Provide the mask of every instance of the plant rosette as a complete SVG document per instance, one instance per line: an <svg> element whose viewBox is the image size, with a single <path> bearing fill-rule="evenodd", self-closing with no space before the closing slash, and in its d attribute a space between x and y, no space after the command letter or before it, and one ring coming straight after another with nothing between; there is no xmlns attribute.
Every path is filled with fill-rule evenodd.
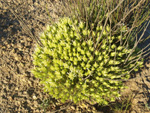
<svg viewBox="0 0 150 113"><path fill-rule="evenodd" d="M109 36L109 32L110 28L107 26L103 33L101 38L97 49L94 48L95 45L94 38L98 39L102 30L103 26L97 26L95 31L91 31L86 28L85 23L79 21L75 19L71 20L70 18L64 17L66 18L61 18L58 22L50 26L47 26L46 30L41 34L40 38L42 43L43 43L44 47L37 46L33 55L33 60L34 68L32 72L35 76L41 80L41 82L44 86L44 91L48 92L53 98L59 99L63 102L70 100L75 103L79 102L83 100L91 100L89 101L107 105L109 101L114 101L116 97L119 97L118 91L124 88L122 81L118 81L119 79L128 80L130 76L129 70L134 66L132 65L140 64L134 69L136 70L142 65L142 61L134 62L136 58L137 49L129 58L129 59L125 65L124 63L127 57L131 50L130 48L126 48L118 43L115 43L120 39L121 35L115 36ZM92 38L86 38L90 36ZM134 61L131 63L129 62Z"/></svg>

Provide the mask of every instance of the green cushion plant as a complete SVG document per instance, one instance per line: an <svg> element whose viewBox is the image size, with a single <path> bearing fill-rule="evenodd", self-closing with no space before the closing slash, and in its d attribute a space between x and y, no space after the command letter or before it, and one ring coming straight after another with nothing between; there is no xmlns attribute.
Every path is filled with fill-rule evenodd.
<svg viewBox="0 0 150 113"><path fill-rule="evenodd" d="M119 80L128 80L130 77L130 71L136 64L137 66L133 69L137 70L142 65L143 61L134 61L139 57L135 55L140 51L137 47L133 53L128 57L132 49L130 46L126 46L120 43L120 38L124 43L126 40L126 38L121 38L122 34L118 34L114 36L109 36L110 28L108 24L103 32L102 33L103 26L98 24L93 31L87 29L85 23L82 22L75 19L71 19L66 17L65 18L61 18L58 22L50 26L47 26L46 30L41 34L40 38L42 43L44 47L37 46L33 55L33 63L35 66L32 72L35 76L41 80L41 82L44 86L44 90L50 94L53 98L59 99L63 102L70 100L75 103L79 102L83 100L90 100L91 102L95 102L101 104L108 104L109 101L114 101L116 97L120 97L119 91L124 88L123 82ZM101 31L102 35L100 39L99 43L97 47L95 47L95 41L100 37Z"/></svg>

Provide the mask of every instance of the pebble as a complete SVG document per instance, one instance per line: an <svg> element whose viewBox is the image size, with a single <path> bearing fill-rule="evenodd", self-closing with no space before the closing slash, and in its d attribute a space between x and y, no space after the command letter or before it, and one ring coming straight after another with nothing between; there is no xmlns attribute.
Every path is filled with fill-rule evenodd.
<svg viewBox="0 0 150 113"><path fill-rule="evenodd" d="M33 94L33 99L36 100L38 98L34 95Z"/></svg>

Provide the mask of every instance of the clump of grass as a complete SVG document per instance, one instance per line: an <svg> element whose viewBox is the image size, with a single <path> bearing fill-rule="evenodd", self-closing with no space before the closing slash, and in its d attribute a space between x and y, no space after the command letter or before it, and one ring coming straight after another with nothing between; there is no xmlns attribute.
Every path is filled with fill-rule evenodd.
<svg viewBox="0 0 150 113"><path fill-rule="evenodd" d="M71 1L61 2L64 7L68 6L67 7L66 11L70 11L70 14L64 13L65 17L61 18L58 22L48 26L40 38L42 43L44 47L37 46L34 56L33 55L34 60L33 62L35 66L34 70L32 72L35 76L41 79L41 83L45 85L45 91L49 92L54 98L59 99L63 102L70 100L75 103L84 100L88 100L102 104L108 104L108 101L114 101L115 97L119 97L118 91L123 88L123 81L128 80L132 71L137 71L139 67L141 67L143 63L141 60L143 52L136 46L141 38L141 36L139 40L131 35L134 31L130 32L129 30L137 28L135 21L132 22L135 28L128 28L128 26L124 24L126 20L125 15L120 19L116 17L118 19L113 19L113 16L117 16L120 10L116 11L123 5L124 6L125 2L124 0L120 1L118 5L109 1L101 1L97 0L91 1L87 0L86 2L82 0L78 0L76 1ZM137 7L142 3L140 0L140 3L130 3L134 6L132 10ZM111 7L117 5L113 8ZM137 43L132 43L135 41Z"/></svg>
<svg viewBox="0 0 150 113"><path fill-rule="evenodd" d="M59 13L60 18L65 16L71 18L75 16L79 21L81 21L85 22L87 30L89 28L91 32L96 29L96 26L103 26L103 28L98 39L96 40L93 36L93 40L96 50L99 45L101 40L102 34L106 27L107 26L109 25L110 27L109 35L111 36L115 36L119 33L121 33L121 37L122 38L117 41L122 45L123 45L132 49L131 53L126 58L125 62L126 64L129 59L130 55L134 52L140 42L141 43L143 40L143 36L149 24L149 20L150 16L149 17L150 11L149 12L150 3L146 0L136 0L138 1L130 0L113 0L115 1L107 0L75 0L77 1L71 0L67 0L63 1L60 1L60 6L64 6ZM146 48L149 48L150 44L148 44L148 45L141 49L137 54L138 58L134 59L134 60L138 61L149 54L149 49L145 52ZM141 35L139 37L139 32L140 32L143 31ZM130 69L129 72L131 72L135 69ZM124 42L123 40L124 36L126 40ZM146 40L150 37L148 37L144 39ZM133 68L138 66L136 64ZM56 7L58 6L53 5Z"/></svg>
<svg viewBox="0 0 150 113"><path fill-rule="evenodd" d="M113 104L110 105L111 110L115 113L126 113L131 111L132 109L132 102L134 98L131 94L130 95L125 97L121 97L121 99L117 101Z"/></svg>

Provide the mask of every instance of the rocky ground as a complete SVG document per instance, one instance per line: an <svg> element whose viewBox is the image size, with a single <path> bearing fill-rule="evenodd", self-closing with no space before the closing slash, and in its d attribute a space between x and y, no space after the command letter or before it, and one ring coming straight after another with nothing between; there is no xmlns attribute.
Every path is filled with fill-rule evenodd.
<svg viewBox="0 0 150 113"><path fill-rule="evenodd" d="M5 2L0 1L0 113L36 113L51 112L55 110L59 113L61 108L63 113L64 112L103 112L105 113L112 112L111 108L116 112L120 113L121 107L117 108L120 105L116 105L121 103L121 105L126 106L128 103L123 104L123 100L130 99L131 103L132 103L126 112L137 113L149 113L150 111L150 61L147 55L145 66L143 69L136 74L137 79L132 79L124 84L130 87L122 93L124 95L114 104L108 107L101 107L97 105L93 105L93 106L86 102L79 105L70 104L67 102L64 104L58 103L60 102L50 98L48 94L43 92L42 87L39 83L39 80L34 77L30 72L33 67L32 60L32 56L36 44L33 39L32 35L38 37L40 32L41 32L47 23L49 25L48 16L44 8L46 2L42 1L28 0L26 2L22 2L19 0L12 1L8 0L6 1L11 1L7 4L3 3ZM47 6L50 14L55 20L58 16L53 14L49 4ZM14 15L11 10L12 8L16 15ZM18 21L20 17L23 22ZM150 30L150 29L146 32L149 33Z"/></svg>

